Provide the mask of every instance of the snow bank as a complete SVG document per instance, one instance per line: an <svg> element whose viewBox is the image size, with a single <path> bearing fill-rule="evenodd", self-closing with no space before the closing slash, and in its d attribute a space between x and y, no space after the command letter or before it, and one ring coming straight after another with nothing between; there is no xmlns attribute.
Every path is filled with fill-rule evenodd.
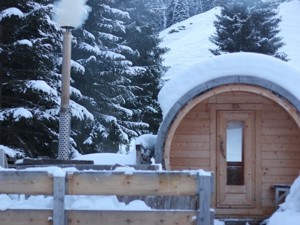
<svg viewBox="0 0 300 225"><path fill-rule="evenodd" d="M144 149L153 150L155 149L155 147L157 135L149 134L144 134L140 136L136 139L135 144L138 145L142 145Z"/></svg>
<svg viewBox="0 0 300 225"><path fill-rule="evenodd" d="M20 156L24 156L24 153L17 149L13 149L3 145L0 145L0 149L4 151L5 154L12 158L19 156L22 157Z"/></svg>
<svg viewBox="0 0 300 225"><path fill-rule="evenodd" d="M299 225L300 221L300 175L294 182L291 187L290 192L286 198L285 203L281 204L279 209L272 215L267 224L268 225L284 225L282 224L291 225Z"/></svg>
<svg viewBox="0 0 300 225"><path fill-rule="evenodd" d="M193 88L212 79L230 76L237 76L244 75L261 78L272 82L288 90L300 100L300 90L297 84L300 84L300 71L286 62L283 61L270 56L254 53L233 53L224 55L217 56L204 60L200 60L193 65L188 67L183 71L177 74L169 81L165 85L161 90L158 96L158 99L163 112L164 118L173 105L186 93Z"/></svg>
<svg viewBox="0 0 300 225"><path fill-rule="evenodd" d="M93 161L95 165L113 165L117 164L124 165L135 165L136 163L136 156L134 152L130 152L129 154L125 154L109 153L100 153L88 154L84 155L74 158L74 160L91 160Z"/></svg>

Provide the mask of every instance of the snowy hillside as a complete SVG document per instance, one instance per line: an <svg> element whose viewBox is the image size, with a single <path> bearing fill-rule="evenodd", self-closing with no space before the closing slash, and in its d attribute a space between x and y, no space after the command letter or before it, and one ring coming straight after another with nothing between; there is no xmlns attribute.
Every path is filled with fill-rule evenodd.
<svg viewBox="0 0 300 225"><path fill-rule="evenodd" d="M205 59L214 55L208 49L215 48L214 44L209 41L209 37L214 33L215 29L213 23L216 14L220 13L220 8L216 8L206 12L195 16L176 24L161 32L160 37L164 39L160 46L169 47L170 51L165 56L164 64L170 68L164 77L167 79L179 73L200 59ZM300 1L296 0L293 0L289 2L285 2L280 5L279 12L283 22L280 23L281 33L280 35L283 39L286 45L279 51L285 52L290 60L289 63L296 67L300 70L300 15L299 17L300 9Z"/></svg>

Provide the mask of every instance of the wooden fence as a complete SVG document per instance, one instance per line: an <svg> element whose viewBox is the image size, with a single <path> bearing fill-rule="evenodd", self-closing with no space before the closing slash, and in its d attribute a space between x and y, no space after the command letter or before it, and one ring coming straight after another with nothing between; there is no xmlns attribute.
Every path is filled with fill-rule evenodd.
<svg viewBox="0 0 300 225"><path fill-rule="evenodd" d="M213 225L214 213L210 209L213 186L213 177L202 175L202 173L197 171L186 172L154 171L135 171L131 173L111 171L69 172L64 175L50 175L46 172L38 171L0 171L0 194L9 194L42 195L53 196L53 209L49 210L33 209L29 210L19 209L8 209L0 212L0 225L99 225L123 225L121 224L133 225ZM138 211L89 210L65 210L65 195L91 195L144 196L197 196L199 200L198 208L195 210L183 210L173 209Z"/></svg>

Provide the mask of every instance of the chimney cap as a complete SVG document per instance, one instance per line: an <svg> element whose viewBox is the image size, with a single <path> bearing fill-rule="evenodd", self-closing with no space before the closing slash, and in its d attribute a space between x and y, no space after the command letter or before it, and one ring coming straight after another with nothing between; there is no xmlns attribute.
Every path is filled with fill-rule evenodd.
<svg viewBox="0 0 300 225"><path fill-rule="evenodd" d="M70 26L61 26L61 28L67 30L65 31L70 31L76 27Z"/></svg>

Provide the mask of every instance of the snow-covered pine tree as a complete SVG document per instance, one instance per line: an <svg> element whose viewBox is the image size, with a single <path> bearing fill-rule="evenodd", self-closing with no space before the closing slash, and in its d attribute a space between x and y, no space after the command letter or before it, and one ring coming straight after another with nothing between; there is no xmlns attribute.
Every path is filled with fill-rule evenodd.
<svg viewBox="0 0 300 225"><path fill-rule="evenodd" d="M156 133L161 121L161 113L157 101L157 97L161 84L161 77L166 69L162 64L162 55L168 50L159 47L160 40L158 36L155 32L156 29L153 29L153 25L144 20L145 11L147 11L146 2L139 1L140 3L144 3L144 6L134 7L134 4L131 5L131 10L129 11L131 20L130 25L126 27L126 44L132 48L137 54L127 56L133 63L133 65L145 68L139 74L135 75L130 78L132 83L136 88L133 89L133 92L136 97L136 101L132 102L129 102L128 106L134 111L138 121L142 121L149 124L149 128L143 132L150 133L148 132ZM135 1L126 0L125 8L128 3L134 3ZM121 6L120 2L116 2L117 6Z"/></svg>
<svg viewBox="0 0 300 225"><path fill-rule="evenodd" d="M189 0L189 12L190 16L193 16L198 14L204 11L203 10L202 0Z"/></svg>
<svg viewBox="0 0 300 225"><path fill-rule="evenodd" d="M27 156L34 157L42 155L54 156L56 149L52 148L52 144L53 140L57 139L57 132L58 128L57 124L59 105L59 95L57 91L59 76L55 71L55 59L60 48L59 39L57 28L54 24L49 23L51 7L39 4L32 1L1 1L0 6L0 20L4 35L1 41L1 55L3 68L2 79L2 108L0 114L0 119L2 123L1 130L1 144L24 152Z"/></svg>
<svg viewBox="0 0 300 225"><path fill-rule="evenodd" d="M189 7L187 1L188 0L180 0L182 1L178 1L174 8L173 17L173 23L181 22L182 21L190 17L189 12Z"/></svg>
<svg viewBox="0 0 300 225"><path fill-rule="evenodd" d="M167 27L171 26L171 25L184 20L190 17L189 12L189 7L187 3L187 0L172 0L171 4L170 5L167 10Z"/></svg>
<svg viewBox="0 0 300 225"><path fill-rule="evenodd" d="M60 70L62 47L62 34L59 28L51 19L53 8L53 0L46 0L32 1L28 0L18 1L8 1L0 2L0 21L4 34L1 40L1 58L3 59L2 88L2 107L0 113L0 119L2 123L1 130L1 144L24 152L25 156L32 157L45 156L56 157L57 153L58 131L58 124L60 105L60 89L61 77ZM92 115L83 107L75 102L71 100L71 107L72 117L80 120L83 124L92 119ZM80 92L71 86L72 94L80 97ZM76 140L72 141L73 151L76 146Z"/></svg>
<svg viewBox="0 0 300 225"><path fill-rule="evenodd" d="M270 2L265 2L261 0L255 0L251 1L245 0L224 0L222 6L221 15L217 16L217 19L214 23L216 29L216 33L210 37L210 40L217 45L217 49L210 50L213 54L218 55L226 52L230 53L235 52L255 52L274 56L281 59L286 60L286 55L277 51L284 45L284 44L279 36L279 25L280 19L277 14L277 5Z"/></svg>
<svg viewBox="0 0 300 225"><path fill-rule="evenodd" d="M139 130L143 130L149 126L145 123L134 120L135 116L134 111L126 107L130 102L134 102L136 98L132 90L136 89L132 85L130 78L145 69L140 67L132 66L132 62L127 59L125 55L133 55L137 53L125 44L124 38L126 34L126 21L130 21L128 13L110 6L111 1L101 0L89 0L87 3L92 9L87 20L81 29L74 31L75 41L73 45L73 58L82 69L71 73L74 80L74 86L80 90L84 97L84 104L93 115L95 119L89 129L84 129L86 136L80 134L82 142L80 148L86 152L93 151L117 151L119 144L127 144L132 137L138 136Z"/></svg>
<svg viewBox="0 0 300 225"><path fill-rule="evenodd" d="M145 1L137 0L118 0L113 2L115 3L112 5L116 8L124 10L122 11L127 11L130 15L131 19L133 16L134 18L139 17L144 24L147 25L151 26L156 32L158 32L165 28L164 15L166 9L163 0L143 0Z"/></svg>
<svg viewBox="0 0 300 225"><path fill-rule="evenodd" d="M203 11L201 12L205 12L213 8L214 6L215 8L215 1L217 0L201 0L202 2L202 9Z"/></svg>

